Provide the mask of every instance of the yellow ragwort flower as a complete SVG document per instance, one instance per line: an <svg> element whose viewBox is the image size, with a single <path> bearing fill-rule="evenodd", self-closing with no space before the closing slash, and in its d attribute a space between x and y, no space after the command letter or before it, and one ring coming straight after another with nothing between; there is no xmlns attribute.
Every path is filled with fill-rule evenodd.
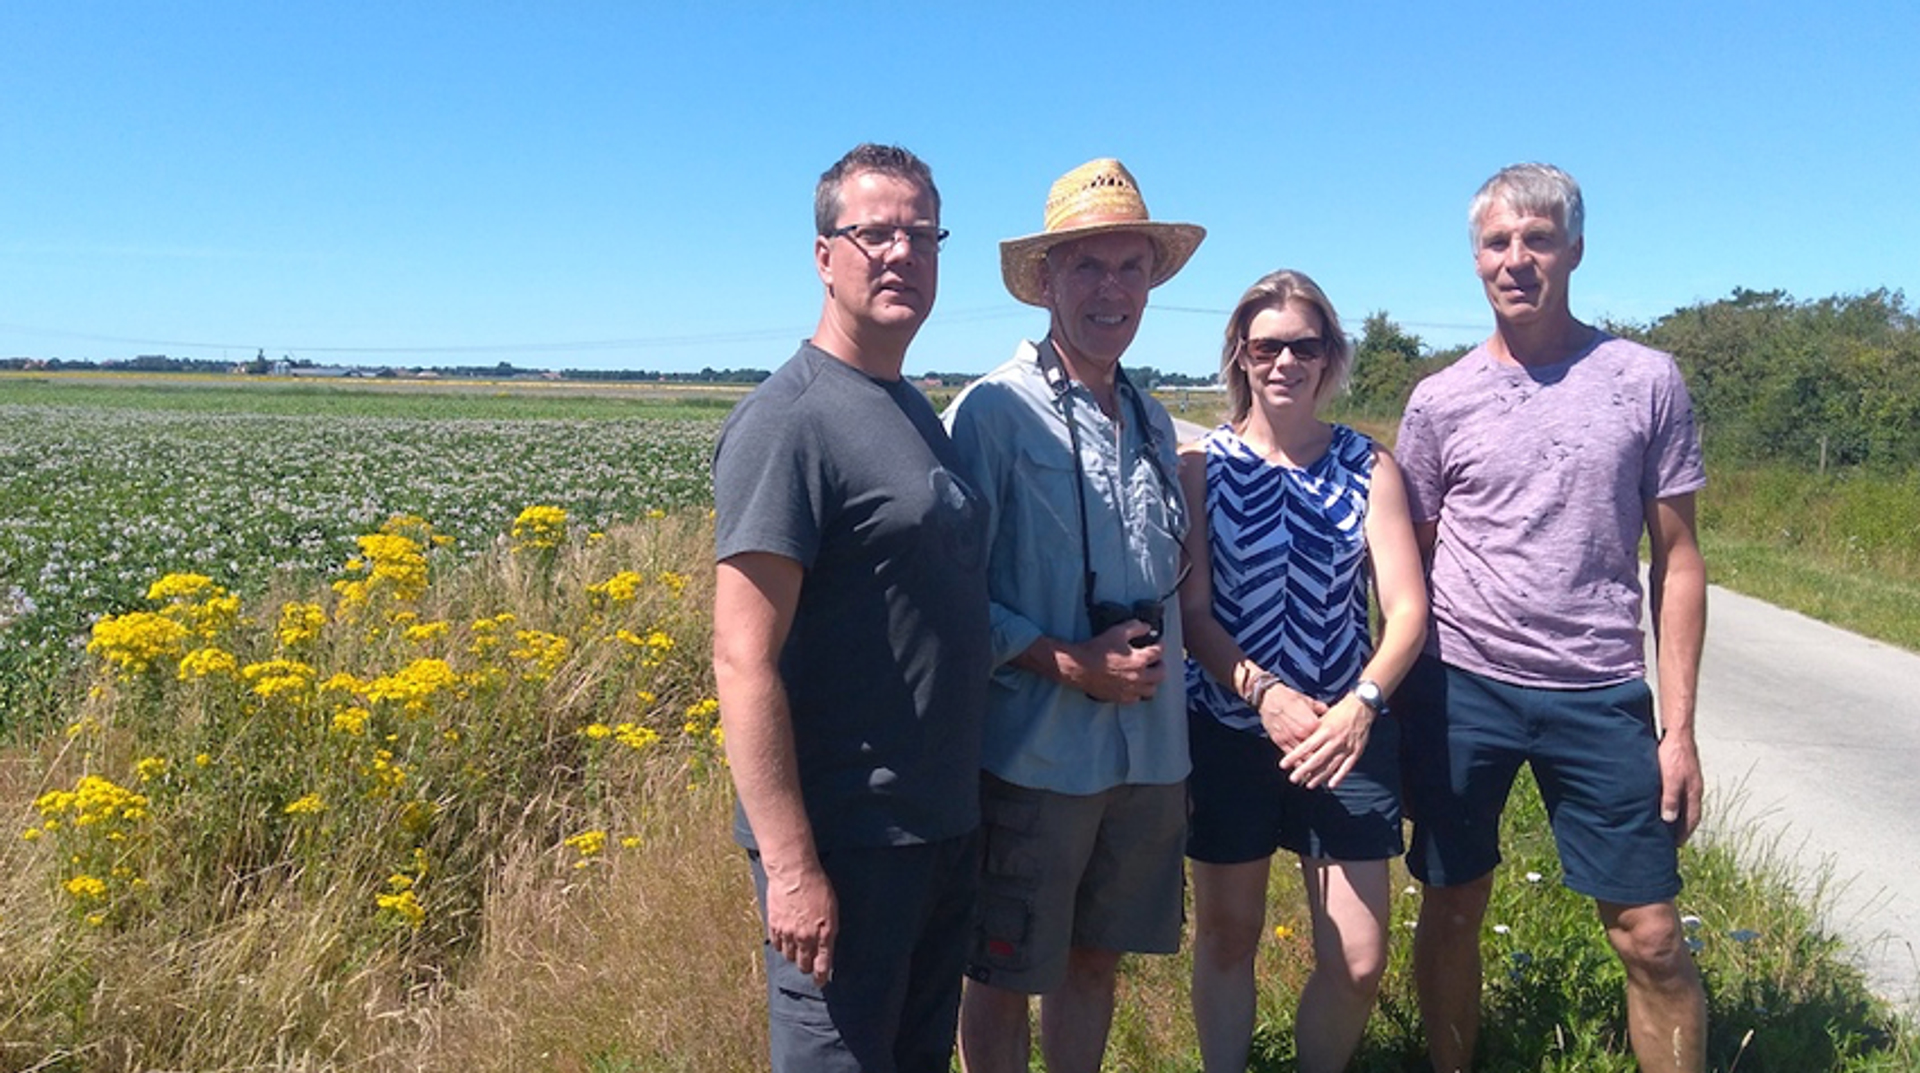
<svg viewBox="0 0 1920 1073"><path fill-rule="evenodd" d="M445 659L424 658L415 660L395 674L381 676L366 684L365 692L370 701L387 701L399 703L408 717L419 717L430 713L433 699L442 692L457 693L462 680Z"/></svg>
<svg viewBox="0 0 1920 1073"><path fill-rule="evenodd" d="M630 570L619 572L602 582L588 586L586 591L591 599L616 604L631 602L635 597L644 580L642 575Z"/></svg>
<svg viewBox="0 0 1920 1073"><path fill-rule="evenodd" d="M376 896L376 904L380 909L392 912L412 927L417 929L423 924L426 917L426 911L413 889L405 889L396 894L381 894Z"/></svg>
<svg viewBox="0 0 1920 1073"><path fill-rule="evenodd" d="M285 805L282 811L288 815L296 815L315 814L325 810L325 803L317 793L309 793Z"/></svg>
<svg viewBox="0 0 1920 1073"><path fill-rule="evenodd" d="M166 616L152 612L137 611L102 619L93 626L87 650L117 666L123 675L144 673L160 660L179 658L191 633L188 627Z"/></svg>
<svg viewBox="0 0 1920 1073"><path fill-rule="evenodd" d="M317 671L310 665L296 660L274 659L248 665L241 670L241 678L249 684L252 693L262 698L271 700L277 698L299 699L312 689Z"/></svg>
<svg viewBox="0 0 1920 1073"><path fill-rule="evenodd" d="M318 639L327 621L325 609L317 603L295 601L284 604L281 609L276 635L277 642L284 647L295 647Z"/></svg>
<svg viewBox="0 0 1920 1073"><path fill-rule="evenodd" d="M177 678L183 682L217 675L229 678L237 676L239 667L237 659L232 653L212 646L195 649L181 659Z"/></svg>
<svg viewBox="0 0 1920 1073"><path fill-rule="evenodd" d="M551 679L569 652L570 642L566 637L539 630L518 630L515 635L518 645L509 651L508 656L526 664L519 675L524 681L543 682Z"/></svg>
<svg viewBox="0 0 1920 1073"><path fill-rule="evenodd" d="M78 901L101 900L107 896L108 890L107 884L103 880L88 874L82 873L71 878L64 885L67 892Z"/></svg>
<svg viewBox="0 0 1920 1073"><path fill-rule="evenodd" d="M547 505L532 505L523 509L512 524L511 533L514 551L553 549L565 539L568 515L564 509Z"/></svg>
<svg viewBox="0 0 1920 1073"><path fill-rule="evenodd" d="M605 830L596 829L581 832L563 839L564 844L576 850L581 858L576 862L574 867L584 867L589 859L603 852L605 848L608 836Z"/></svg>

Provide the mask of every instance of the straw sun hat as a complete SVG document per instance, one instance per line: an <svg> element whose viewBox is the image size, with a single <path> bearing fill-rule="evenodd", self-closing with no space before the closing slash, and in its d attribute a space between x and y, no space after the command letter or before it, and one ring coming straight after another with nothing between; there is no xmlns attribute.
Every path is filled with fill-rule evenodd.
<svg viewBox="0 0 1920 1073"><path fill-rule="evenodd" d="M1000 242L1003 281L1014 297L1028 305L1045 306L1041 283L1046 253L1058 244L1090 236L1115 232L1135 232L1148 237L1154 249L1153 270L1149 285L1154 288L1172 277L1183 267L1205 236L1205 228L1193 224L1152 221L1133 175L1117 159L1095 159L1068 172L1053 184L1046 203L1043 232Z"/></svg>

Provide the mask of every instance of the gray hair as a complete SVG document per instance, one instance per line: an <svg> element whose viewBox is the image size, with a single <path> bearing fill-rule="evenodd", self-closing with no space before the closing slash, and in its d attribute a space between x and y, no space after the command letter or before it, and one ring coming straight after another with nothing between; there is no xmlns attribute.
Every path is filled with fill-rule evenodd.
<svg viewBox="0 0 1920 1073"><path fill-rule="evenodd" d="M1251 320L1262 310L1281 307L1296 299L1316 309L1322 320L1323 335L1327 345L1326 367L1315 390L1314 403L1317 408L1344 386L1351 368L1353 345L1342 329L1336 310L1317 283L1301 271L1282 269L1263 276L1247 290L1231 313L1225 329L1220 374L1226 388L1230 422L1237 428L1251 411L1252 391L1248 374L1236 359L1246 339Z"/></svg>
<svg viewBox="0 0 1920 1073"><path fill-rule="evenodd" d="M1521 163L1504 167L1482 185L1470 203L1468 215L1470 242L1478 249L1481 223L1486 214L1499 202L1519 212L1549 216L1562 228L1570 245L1582 238L1584 222L1584 203L1579 185L1568 173L1553 165L1541 163Z"/></svg>

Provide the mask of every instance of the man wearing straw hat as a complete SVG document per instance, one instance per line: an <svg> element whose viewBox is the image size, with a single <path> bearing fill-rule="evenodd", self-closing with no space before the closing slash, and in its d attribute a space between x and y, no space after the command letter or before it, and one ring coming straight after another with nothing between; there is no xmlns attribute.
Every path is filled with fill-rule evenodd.
<svg viewBox="0 0 1920 1073"><path fill-rule="evenodd" d="M1177 478L1174 431L1163 408L1129 381L1118 363L1137 331L1150 289L1177 274L1206 234L1200 226L1152 221L1132 175L1115 159L1077 167L1054 184L1046 205L1043 232L1001 243L1003 281L1016 299L1050 311L1049 333L959 395L946 417L967 478L988 503L991 526L988 565L994 671L983 746L982 805L985 851L979 915L961 1013L960 1054L969 1073L1025 1070L1030 1048L1029 995L1041 995L1041 1049L1051 1073L1097 1070L1112 1017L1116 968L1122 952L1171 953L1180 938L1188 760L1183 678L1166 667L1183 651L1176 601L1186 514Z"/></svg>
<svg viewBox="0 0 1920 1073"><path fill-rule="evenodd" d="M825 292L819 327L798 352L734 410L721 432L714 463L716 550L714 662L728 764L739 796L736 838L747 848L764 921L772 1068L811 1073L944 1073L950 1066L978 865L977 756L988 674L984 505L955 474L959 462L932 406L901 374L906 349L934 304L941 241L939 196L925 163L897 146L861 145L823 174L816 190L815 267Z"/></svg>

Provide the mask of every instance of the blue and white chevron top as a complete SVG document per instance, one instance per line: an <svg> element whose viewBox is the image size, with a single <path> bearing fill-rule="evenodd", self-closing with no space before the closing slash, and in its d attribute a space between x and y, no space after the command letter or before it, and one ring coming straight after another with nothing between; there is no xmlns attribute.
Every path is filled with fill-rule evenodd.
<svg viewBox="0 0 1920 1073"><path fill-rule="evenodd" d="M1371 653L1367 551L1364 530L1375 446L1370 438L1336 423L1327 453L1305 470L1267 462L1225 424L1204 436L1213 614L1249 657L1299 692L1330 703L1353 687ZM1259 718L1230 688L1217 682L1191 657L1185 662L1189 704L1237 730L1259 731Z"/></svg>

